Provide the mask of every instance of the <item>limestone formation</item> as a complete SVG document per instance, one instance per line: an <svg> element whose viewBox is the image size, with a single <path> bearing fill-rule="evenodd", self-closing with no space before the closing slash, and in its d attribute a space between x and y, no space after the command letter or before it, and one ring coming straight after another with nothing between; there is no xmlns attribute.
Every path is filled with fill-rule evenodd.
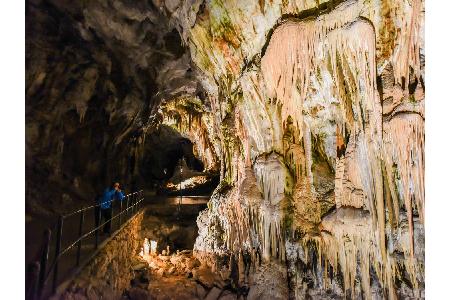
<svg viewBox="0 0 450 300"><path fill-rule="evenodd" d="M254 252L257 248L266 263L288 261L290 297L326 297L327 291L336 297L345 296L371 298L423 297L424 283L423 229L424 223L424 52L423 30L424 8L422 1L392 1L388 4L374 1L338 1L322 2L262 1L257 2L224 1L207 4L188 36L192 58L215 88L208 89L216 116L215 121L221 123L220 137L223 151L222 182L210 201L209 209L198 217L199 233L195 248L201 257L222 253L236 255L243 251ZM401 287L405 284L409 287L408 296Z"/></svg>
<svg viewBox="0 0 450 300"><path fill-rule="evenodd" d="M200 285L186 283L193 296L209 299L244 295L250 299L423 299L425 288L425 192L424 179L425 107L424 0L418 0L292 0L86 1L79 2L29 0L27 15L27 170L31 179L29 189L32 198L42 178L48 178L63 188L76 183L92 191L92 180L105 173L127 177L128 182L144 183L168 180L173 174L179 158L186 155L190 169L220 173L220 181L204 211L197 217L198 233L192 254L202 264L183 271L196 278ZM156 263L168 265L155 274L167 289L171 276L179 275L178 258L174 253L168 262L158 258ZM182 139L188 147L180 149ZM103 164L104 152L109 163Z"/></svg>

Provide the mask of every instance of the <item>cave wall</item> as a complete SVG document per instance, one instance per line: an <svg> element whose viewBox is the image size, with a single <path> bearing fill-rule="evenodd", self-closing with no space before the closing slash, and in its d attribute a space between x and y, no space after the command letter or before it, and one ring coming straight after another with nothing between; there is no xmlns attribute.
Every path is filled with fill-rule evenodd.
<svg viewBox="0 0 450 300"><path fill-rule="evenodd" d="M31 0L26 2L26 194L27 212L37 212L60 211L90 201L113 180L118 180L130 191L146 180L140 177L142 165L135 164L142 161L146 136L153 134L157 125L154 116L161 102L179 97L198 97L203 89L196 78L196 69L175 25L158 5L150 1L89 1Z"/></svg>
<svg viewBox="0 0 450 300"><path fill-rule="evenodd" d="M220 144L221 182L205 211L198 217L199 233L195 247L198 255L205 258L219 254L239 255L241 251L259 252L267 263L278 262L287 265L291 296L301 298L307 296L325 297L327 292L337 297L350 296L400 298L405 297L421 298L424 294L424 90L424 2L419 0L409 1L210 1L200 5L194 25L184 26L183 36L188 43L193 61L203 72L203 84L209 95Z"/></svg>

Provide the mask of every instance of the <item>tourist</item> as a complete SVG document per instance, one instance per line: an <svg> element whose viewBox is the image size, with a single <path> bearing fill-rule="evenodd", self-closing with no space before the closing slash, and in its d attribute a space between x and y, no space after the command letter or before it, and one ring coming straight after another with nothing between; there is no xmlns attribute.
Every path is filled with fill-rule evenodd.
<svg viewBox="0 0 450 300"><path fill-rule="evenodd" d="M112 202L115 200L123 201L125 196L120 187L120 184L117 182L112 185L104 190L102 197L100 199L101 203L100 204L100 219L99 217L100 223L104 219L106 222L103 227L103 233L110 234L111 232L112 205Z"/></svg>

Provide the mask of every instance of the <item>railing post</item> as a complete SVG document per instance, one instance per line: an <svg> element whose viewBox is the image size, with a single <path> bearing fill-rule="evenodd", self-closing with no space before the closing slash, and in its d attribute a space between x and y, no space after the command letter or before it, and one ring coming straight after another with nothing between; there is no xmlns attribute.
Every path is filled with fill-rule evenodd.
<svg viewBox="0 0 450 300"><path fill-rule="evenodd" d="M129 216L129 200L130 196L128 194L127 196L127 204L126 208L127 210L126 217L128 220Z"/></svg>
<svg viewBox="0 0 450 300"><path fill-rule="evenodd" d="M49 256L50 247L51 235L51 231L48 227L44 232L43 243L42 253L40 263L39 279L38 288L38 297L40 298L41 295L44 288L47 264Z"/></svg>
<svg viewBox="0 0 450 300"><path fill-rule="evenodd" d="M130 194L130 218L132 217L133 213L133 207L134 209L133 202L133 194Z"/></svg>
<svg viewBox="0 0 450 300"><path fill-rule="evenodd" d="M137 211L139 211L141 207L140 193L138 191L137 196Z"/></svg>
<svg viewBox="0 0 450 300"><path fill-rule="evenodd" d="M113 207L114 202L112 202L111 205L111 216L109 221L110 223L110 229L109 236L111 236L111 233L114 232L113 222L114 218L113 219L114 215L114 211Z"/></svg>
<svg viewBox="0 0 450 300"><path fill-rule="evenodd" d="M137 192L136 191L135 198L135 203L136 209L135 211L137 214L138 210L138 206L139 196Z"/></svg>
<svg viewBox="0 0 450 300"><path fill-rule="evenodd" d="M123 204L123 200L124 199L120 200L120 206L119 221L119 229L122 224L122 220Z"/></svg>
<svg viewBox="0 0 450 300"><path fill-rule="evenodd" d="M131 194L131 217L133 216L134 212L134 194L135 193Z"/></svg>
<svg viewBox="0 0 450 300"><path fill-rule="evenodd" d="M26 289L26 299L30 299L35 300L39 299L40 295L39 294L39 283L40 267L40 263L36 261L35 261L28 266L27 274Z"/></svg>
<svg viewBox="0 0 450 300"><path fill-rule="evenodd" d="M79 266L80 262L81 254L82 240L81 238L83 234L84 215L84 210L82 210L80 214L79 230L79 234L78 238L80 239L78 243L77 252L76 262L76 266Z"/></svg>
<svg viewBox="0 0 450 300"><path fill-rule="evenodd" d="M53 293L56 291L58 275L58 270L59 256L61 249L61 242L63 230L63 216L60 216L58 222L58 223L56 242L55 261L53 279L53 284L52 289Z"/></svg>
<svg viewBox="0 0 450 300"><path fill-rule="evenodd" d="M98 249L99 239L99 230L103 227L99 225L103 224L102 223L102 218L101 205L99 208L98 214L99 222L97 227L95 231L95 249Z"/></svg>

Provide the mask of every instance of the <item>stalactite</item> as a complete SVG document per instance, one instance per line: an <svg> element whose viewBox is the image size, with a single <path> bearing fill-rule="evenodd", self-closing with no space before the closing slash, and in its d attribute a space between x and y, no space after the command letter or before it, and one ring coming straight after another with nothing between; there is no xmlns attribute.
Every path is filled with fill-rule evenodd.
<svg viewBox="0 0 450 300"><path fill-rule="evenodd" d="M229 78L229 63L223 64L217 52L211 55L211 64L222 66L215 71L221 88L222 74L234 84L227 84L211 104L221 136L226 168L234 169L233 173L238 174L227 182L237 190L219 211L227 217L222 217L228 249L235 252L241 245L258 248L266 261L275 258L286 259L288 243L302 241L307 262L317 259L320 270L314 273L321 276L325 288L329 283L328 276L343 275L344 291L359 299L359 287L365 298L371 298L374 279L392 300L396 298L396 283L404 269L411 280L413 289L417 289L423 273L420 260L414 251L415 213L419 214L419 222L423 225L424 195L423 121L418 114L394 107L392 112L382 110L380 94L385 86L377 86L376 76L388 63L393 65L394 84L401 84L405 90L411 76L421 74L419 54L423 46L421 38L423 1L413 0L409 3L395 0L390 5L405 12L390 11L392 34L395 40L389 45L380 45L379 36L382 17L371 1L346 1L331 11L315 17L302 20L287 19L280 22L269 37L267 48L263 49L259 66L257 56L236 76L234 67ZM219 127L228 115L227 97L232 98L230 86L242 91L242 98L233 103L234 128L230 130L243 141L237 147L229 142L230 124ZM240 168L237 157L241 158L243 167L252 168L256 186L261 193L261 200L247 200L245 175ZM290 237L284 237L283 220L285 216L280 207L287 196L292 197ZM319 176L320 186L316 182L320 163L329 165L331 176ZM280 161L287 171L282 171L270 158L274 153L281 156ZM400 244L398 251L405 254L403 258L394 253L392 243ZM323 187L332 184L334 174L334 197ZM395 105L409 100L400 93ZM287 184L285 173L292 174L292 183ZM266 3L263 11L270 10L270 4ZM328 266L333 269L333 274L329 274ZM331 206L323 206L328 200ZM406 107L417 106L416 102Z"/></svg>
<svg viewBox="0 0 450 300"><path fill-rule="evenodd" d="M389 178L389 184L391 195L403 203L407 211L410 234L410 244L411 250L410 254L413 256L413 206L417 208L420 220L424 224L424 206L425 202L424 183L424 172L425 168L424 159L424 142L425 136L423 119L416 113L398 115L384 125L384 156L386 160L387 174L395 174ZM395 214L399 215L399 205L397 205Z"/></svg>
<svg viewBox="0 0 450 300"><path fill-rule="evenodd" d="M265 261L270 261L271 258L275 258L284 261L286 257L286 251L284 243L284 239L282 233L282 229L280 221L282 220L280 213L273 209L265 205L259 208L252 208L253 224L252 224L260 243L259 246L261 250L261 255Z"/></svg>
<svg viewBox="0 0 450 300"><path fill-rule="evenodd" d="M381 144L381 106L376 88L375 41L374 29L370 23L362 19L355 18L354 22L345 24L346 16L351 13L356 6L347 6L347 8L314 21L297 22L287 21L276 29L265 54L261 61L261 68L269 95L282 105L282 120L284 124L290 116L294 119L294 125L300 130L305 146L306 174L296 173L296 179L303 177L311 177L310 128L306 126L302 111L305 101L309 101L310 78L318 76L316 72L323 64L332 75L335 84L332 88L339 99L350 99L352 114L344 114L343 128L350 125L351 134L350 141L346 148L344 158L338 159L336 169L336 203L338 208L348 206L366 209L370 212L371 219L369 223L364 225L368 230L365 236L355 235L347 248L337 246L345 242L344 238L346 231L351 232L351 227L324 238L326 256L331 260L334 269L340 267L343 271L346 290L350 288L354 293L354 287L358 250L363 257L369 255L380 260L376 267L381 283L389 288L392 293L395 274L392 259L386 255L385 240L385 210L388 203L384 202L383 192L382 155L378 152ZM423 196L416 197L413 187L420 190L423 182L423 174L410 173L403 176L402 190L407 189L406 206L408 212L411 246L413 227L411 198L417 199L416 206L423 207ZM417 161L416 153L423 153L422 149L411 149L401 146L409 143L395 140L395 144L402 148L403 173L410 169L410 161ZM360 264L362 276L362 285L365 293L370 293L369 264ZM397 128L393 131L405 138L418 135L414 133L407 134ZM337 15L343 23L331 23ZM349 107L344 100L341 105L346 111ZM410 145L420 145L420 141L415 140ZM300 195L305 195L303 188L299 188ZM296 170L301 169L297 161ZM422 163L418 169L423 170ZM398 209L397 203L392 206Z"/></svg>
<svg viewBox="0 0 450 300"><path fill-rule="evenodd" d="M282 133L278 128L279 118L277 108L267 102L265 95L259 90L262 84L262 76L256 72L252 71L245 74L240 80L243 92L243 97L242 101L238 106L239 113L242 118L243 124L250 140L248 141L252 160L259 155L263 153L267 153L273 150L281 151L282 145L281 146Z"/></svg>
<svg viewBox="0 0 450 300"><path fill-rule="evenodd" d="M408 82L410 77L410 68L412 68L415 76L419 78L421 74L420 61L420 48L422 45L421 36L421 29L423 26L423 19L422 15L423 5L423 1L419 0L411 0L411 6L407 5L403 5L404 14L400 18L401 26L400 35L398 45L399 45L395 50L392 57L392 61L394 66L394 73L395 83L402 85L402 80Z"/></svg>
<svg viewBox="0 0 450 300"><path fill-rule="evenodd" d="M345 58L352 62L351 70L360 72L360 75L367 76L363 82L365 86L362 92L366 93L368 99L373 100L373 94L375 83L375 39L372 26L366 22L361 20L342 26L350 21L357 20L359 6L353 3L347 3L329 14L321 17L314 21L297 22L287 21L276 29L264 56L261 60L261 69L265 79L269 97L276 98L278 102L282 104L282 119L283 123L290 114L299 128L302 122L302 113L301 108L306 97L310 83L310 76L320 63L324 63L325 55L330 55L334 77L337 78L337 64L338 58ZM365 35L365 39L358 38Z"/></svg>
<svg viewBox="0 0 450 300"><path fill-rule="evenodd" d="M188 138L193 142L193 146L194 154L202 160L206 171L215 171L218 167L218 157L219 149L212 140L217 135L213 125L211 114L205 111L198 99L194 98L182 98L184 97L167 102L161 107L159 112L162 116L162 124L174 127L183 135Z"/></svg>
<svg viewBox="0 0 450 300"><path fill-rule="evenodd" d="M272 154L264 163L260 163L256 162L254 168L257 181L262 191L265 202L270 203L274 205L283 199L286 183L286 179L287 175L285 170L279 161L277 160L276 155Z"/></svg>

